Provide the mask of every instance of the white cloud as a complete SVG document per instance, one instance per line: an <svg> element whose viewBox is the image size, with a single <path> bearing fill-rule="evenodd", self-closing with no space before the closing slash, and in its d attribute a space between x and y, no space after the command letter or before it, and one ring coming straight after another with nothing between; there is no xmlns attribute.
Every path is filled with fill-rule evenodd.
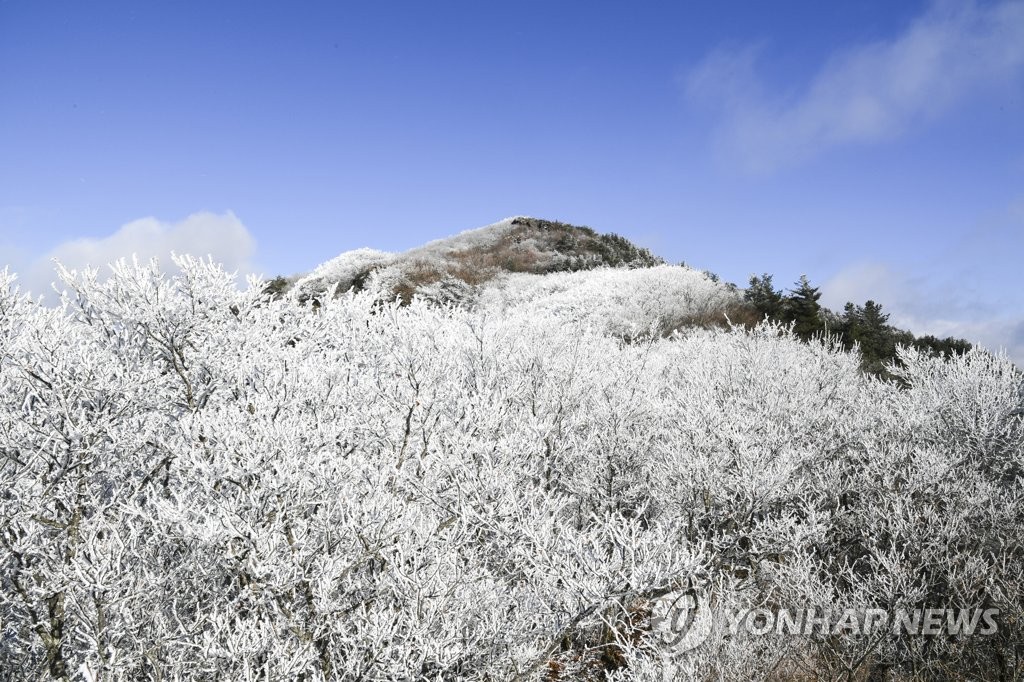
<svg viewBox="0 0 1024 682"><path fill-rule="evenodd" d="M1024 2L1017 0L979 7L972 3L938 2L893 40L857 46L834 54L820 68L807 86L792 97L769 97L761 89L753 72L759 48L714 52L689 74L686 88L693 99L720 109L724 115L717 135L725 153L751 171L765 171L806 159L833 146L887 139L936 116L974 91L1018 78L1024 68Z"/></svg>
<svg viewBox="0 0 1024 682"><path fill-rule="evenodd" d="M247 229L231 211L221 214L206 212L194 213L178 223L163 222L151 217L139 219L124 225L111 235L101 238L84 238L64 242L31 264L19 281L22 287L36 294L50 293L50 282L55 280L53 261L57 260L69 268L97 267L101 269L120 258L129 258L134 255L144 262L155 256L168 271L174 269L170 257L172 252L200 257L210 256L230 271L238 270L241 277L252 271L251 259L255 250L255 241Z"/></svg>
<svg viewBox="0 0 1024 682"><path fill-rule="evenodd" d="M993 312L992 307L974 301L972 295L952 280L940 281L936 278L901 274L888 265L874 263L854 265L841 271L822 286L822 304L839 312L848 300L862 305L868 299L883 304L883 311L890 314L889 323L900 328L908 329L918 335L932 334L940 338L950 336L963 338L994 351L1005 349L1009 357L1024 368L1024 313L1017 307L1010 313Z"/></svg>

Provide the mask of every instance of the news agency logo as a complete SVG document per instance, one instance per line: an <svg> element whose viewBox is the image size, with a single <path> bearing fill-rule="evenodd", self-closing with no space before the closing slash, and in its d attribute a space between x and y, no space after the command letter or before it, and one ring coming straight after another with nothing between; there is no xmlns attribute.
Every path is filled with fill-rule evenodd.
<svg viewBox="0 0 1024 682"><path fill-rule="evenodd" d="M651 629L659 643L672 653L685 653L701 645L709 637L714 625L713 614L708 599L703 591L692 588L684 591L672 592L655 601L652 608Z"/></svg>
<svg viewBox="0 0 1024 682"><path fill-rule="evenodd" d="M838 635L865 636L888 633L892 636L989 636L998 632L998 609L936 608L886 610L877 608L822 609L813 607L801 609L767 608L714 610L706 592L691 588L665 595L654 602L651 619L651 633L667 654L684 654L702 645L716 629L733 636L829 636Z"/></svg>

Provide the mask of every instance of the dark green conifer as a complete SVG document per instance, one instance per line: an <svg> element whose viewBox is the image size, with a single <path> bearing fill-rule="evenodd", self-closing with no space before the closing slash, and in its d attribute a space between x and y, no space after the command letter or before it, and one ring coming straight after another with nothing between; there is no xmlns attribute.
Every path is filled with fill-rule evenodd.
<svg viewBox="0 0 1024 682"><path fill-rule="evenodd" d="M772 282L772 275L765 273L759 277L753 274L750 278L748 287L744 293L744 300L754 306L762 317L766 316L774 319L780 319L782 314L783 302L782 292L775 289Z"/></svg>
<svg viewBox="0 0 1024 682"><path fill-rule="evenodd" d="M794 322L794 332L803 339L809 338L817 333L824 331L824 324L821 314L821 307L818 301L821 295L819 289L811 285L806 275L802 275L785 301L784 308L784 320Z"/></svg>

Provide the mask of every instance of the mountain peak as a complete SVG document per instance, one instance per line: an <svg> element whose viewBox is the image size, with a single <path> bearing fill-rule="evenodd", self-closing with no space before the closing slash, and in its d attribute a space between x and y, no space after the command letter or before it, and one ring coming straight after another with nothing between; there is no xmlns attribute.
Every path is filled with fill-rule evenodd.
<svg viewBox="0 0 1024 682"><path fill-rule="evenodd" d="M588 227L528 216L514 216L489 225L430 242L402 253L394 254L365 248L345 253L319 266L309 274L297 280L293 288L302 300L363 289L370 277L385 281L384 291L407 300L427 286L443 285L457 289L478 285L508 273L543 274L587 270L603 267L651 267L665 262L647 250L614 233L601 234Z"/></svg>

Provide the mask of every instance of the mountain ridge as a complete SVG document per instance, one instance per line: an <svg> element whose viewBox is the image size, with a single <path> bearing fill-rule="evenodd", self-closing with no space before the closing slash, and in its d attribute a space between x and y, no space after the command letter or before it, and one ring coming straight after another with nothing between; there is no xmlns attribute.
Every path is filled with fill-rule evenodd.
<svg viewBox="0 0 1024 682"><path fill-rule="evenodd" d="M319 305L322 299L367 290L383 300L399 300L405 305L418 296L433 302L475 305L483 303L503 310L510 304L560 308L574 315L589 316L626 339L654 331L663 336L690 327L753 327L765 319L792 325L797 335L804 340L826 335L836 336L847 349L859 349L865 370L892 379L888 365L898 361L897 346L904 345L947 356L968 351L972 345L963 339L922 336L888 325L888 316L877 302L849 303L841 314L819 305L820 292L803 275L788 292L775 289L770 274L751 277L746 289L722 281L714 273L682 265L670 266L663 258L615 233L599 233L589 227L529 216L513 216L489 225L437 239L397 254L361 247L324 262L305 275L289 279L277 277L266 286L269 293L294 296L299 302Z"/></svg>
<svg viewBox="0 0 1024 682"><path fill-rule="evenodd" d="M505 273L549 274L555 272L587 270L602 267L649 267L666 263L659 257L614 233L601 234L588 227L526 216L513 216L489 225L431 241L400 253L392 253L366 248L346 252L318 266L306 275L291 279L275 278L271 283L271 290L277 293L291 292L302 301L316 299L325 295L339 295L351 289L362 290L373 273L391 283L390 293L407 302L426 286L442 283L459 288L480 285Z"/></svg>

